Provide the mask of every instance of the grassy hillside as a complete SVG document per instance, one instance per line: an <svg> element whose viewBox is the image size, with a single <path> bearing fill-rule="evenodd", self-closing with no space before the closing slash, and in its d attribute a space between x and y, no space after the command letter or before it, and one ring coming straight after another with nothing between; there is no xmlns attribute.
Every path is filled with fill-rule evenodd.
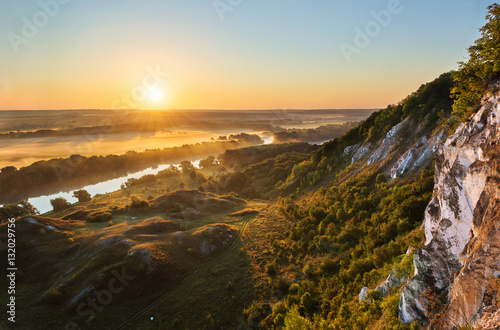
<svg viewBox="0 0 500 330"><path fill-rule="evenodd" d="M432 137L437 131L445 129L453 101L449 96L453 84L451 74L447 73L425 85L401 102L375 113L367 120L341 137L325 144L307 159L296 159L294 167L283 184L275 185L274 189L281 196L273 210L281 215L267 217L258 224L269 234L259 237L259 244L246 244L248 254L259 257L252 260L256 287L256 299L245 310L246 321L252 328L269 328L354 329L417 329L419 324L401 325L398 319L398 289L413 272L412 253L422 244L423 232L419 229L433 189L433 165L430 161L396 179L389 179L388 168L422 136ZM406 119L407 126L396 137L388 156L370 164L366 161L381 144L389 130ZM231 174L234 176L253 173L256 183L264 177L275 177L274 171L251 171L253 165ZM365 144L370 151L351 165L352 152L345 152L346 147ZM376 290L393 270L395 281ZM367 299L360 302L359 295L363 287L368 287ZM276 228L278 219L284 223Z"/></svg>

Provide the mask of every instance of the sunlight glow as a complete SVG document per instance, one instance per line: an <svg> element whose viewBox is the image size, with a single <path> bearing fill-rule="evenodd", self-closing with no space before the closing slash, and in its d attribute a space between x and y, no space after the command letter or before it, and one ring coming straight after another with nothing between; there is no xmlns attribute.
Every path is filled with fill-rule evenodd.
<svg viewBox="0 0 500 330"><path fill-rule="evenodd" d="M160 101L163 97L164 95L163 91L157 88L152 88L148 90L148 95L151 101L156 102Z"/></svg>

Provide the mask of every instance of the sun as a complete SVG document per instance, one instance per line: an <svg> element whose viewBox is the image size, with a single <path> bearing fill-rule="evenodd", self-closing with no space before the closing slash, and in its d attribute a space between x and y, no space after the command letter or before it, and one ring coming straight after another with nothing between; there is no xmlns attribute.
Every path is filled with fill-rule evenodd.
<svg viewBox="0 0 500 330"><path fill-rule="evenodd" d="M154 102L158 102L159 101L163 98L164 94L163 91L157 88L150 88L148 91L148 95L150 100Z"/></svg>

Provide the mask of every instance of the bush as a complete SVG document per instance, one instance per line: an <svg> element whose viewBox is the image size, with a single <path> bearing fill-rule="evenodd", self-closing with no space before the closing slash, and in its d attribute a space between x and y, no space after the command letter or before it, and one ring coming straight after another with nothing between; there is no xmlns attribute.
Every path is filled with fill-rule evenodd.
<svg viewBox="0 0 500 330"><path fill-rule="evenodd" d="M15 204L7 204L0 207L0 218L3 219L16 218L28 215L36 214L40 213L33 205L26 201L22 201Z"/></svg>
<svg viewBox="0 0 500 330"><path fill-rule="evenodd" d="M54 211L61 211L71 206L71 204L64 198L60 197L58 198L49 200L52 206Z"/></svg>
<svg viewBox="0 0 500 330"><path fill-rule="evenodd" d="M133 195L133 196L130 197L131 202L130 205L131 208L143 208L148 206L149 205L147 201L143 200L141 197Z"/></svg>
<svg viewBox="0 0 500 330"><path fill-rule="evenodd" d="M290 286L289 291L292 295L293 294L297 293L299 291L300 287L301 286L297 283L294 283Z"/></svg>
<svg viewBox="0 0 500 330"><path fill-rule="evenodd" d="M90 194L85 190L79 190L73 192L73 197L77 198L80 203L90 201L92 198Z"/></svg>
<svg viewBox="0 0 500 330"><path fill-rule="evenodd" d="M383 173L379 173L376 177L376 183L381 183L386 182L386 179L384 174Z"/></svg>
<svg viewBox="0 0 500 330"><path fill-rule="evenodd" d="M276 263L274 262L267 264L265 270L268 275L272 277L276 275L277 271Z"/></svg>

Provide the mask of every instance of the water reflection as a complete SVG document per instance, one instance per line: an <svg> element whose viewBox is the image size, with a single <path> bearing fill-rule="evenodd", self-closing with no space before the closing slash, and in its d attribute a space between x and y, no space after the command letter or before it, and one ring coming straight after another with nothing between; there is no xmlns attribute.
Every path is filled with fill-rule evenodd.
<svg viewBox="0 0 500 330"><path fill-rule="evenodd" d="M165 164L155 167L151 167L141 171L130 174L129 175L90 185L69 191L56 193L56 194L42 196L28 199L29 202L39 210L41 214L45 213L53 209L49 200L60 197L65 198L68 202L73 203L79 201L73 197L73 191L76 190L83 189L89 192L91 196L95 196L97 194L104 194L113 192L119 190L122 184L126 182L128 179L133 178L137 179L145 175L152 174L157 174L161 171L166 169L171 166L180 167L180 164ZM191 163L198 169L200 160L196 160Z"/></svg>

